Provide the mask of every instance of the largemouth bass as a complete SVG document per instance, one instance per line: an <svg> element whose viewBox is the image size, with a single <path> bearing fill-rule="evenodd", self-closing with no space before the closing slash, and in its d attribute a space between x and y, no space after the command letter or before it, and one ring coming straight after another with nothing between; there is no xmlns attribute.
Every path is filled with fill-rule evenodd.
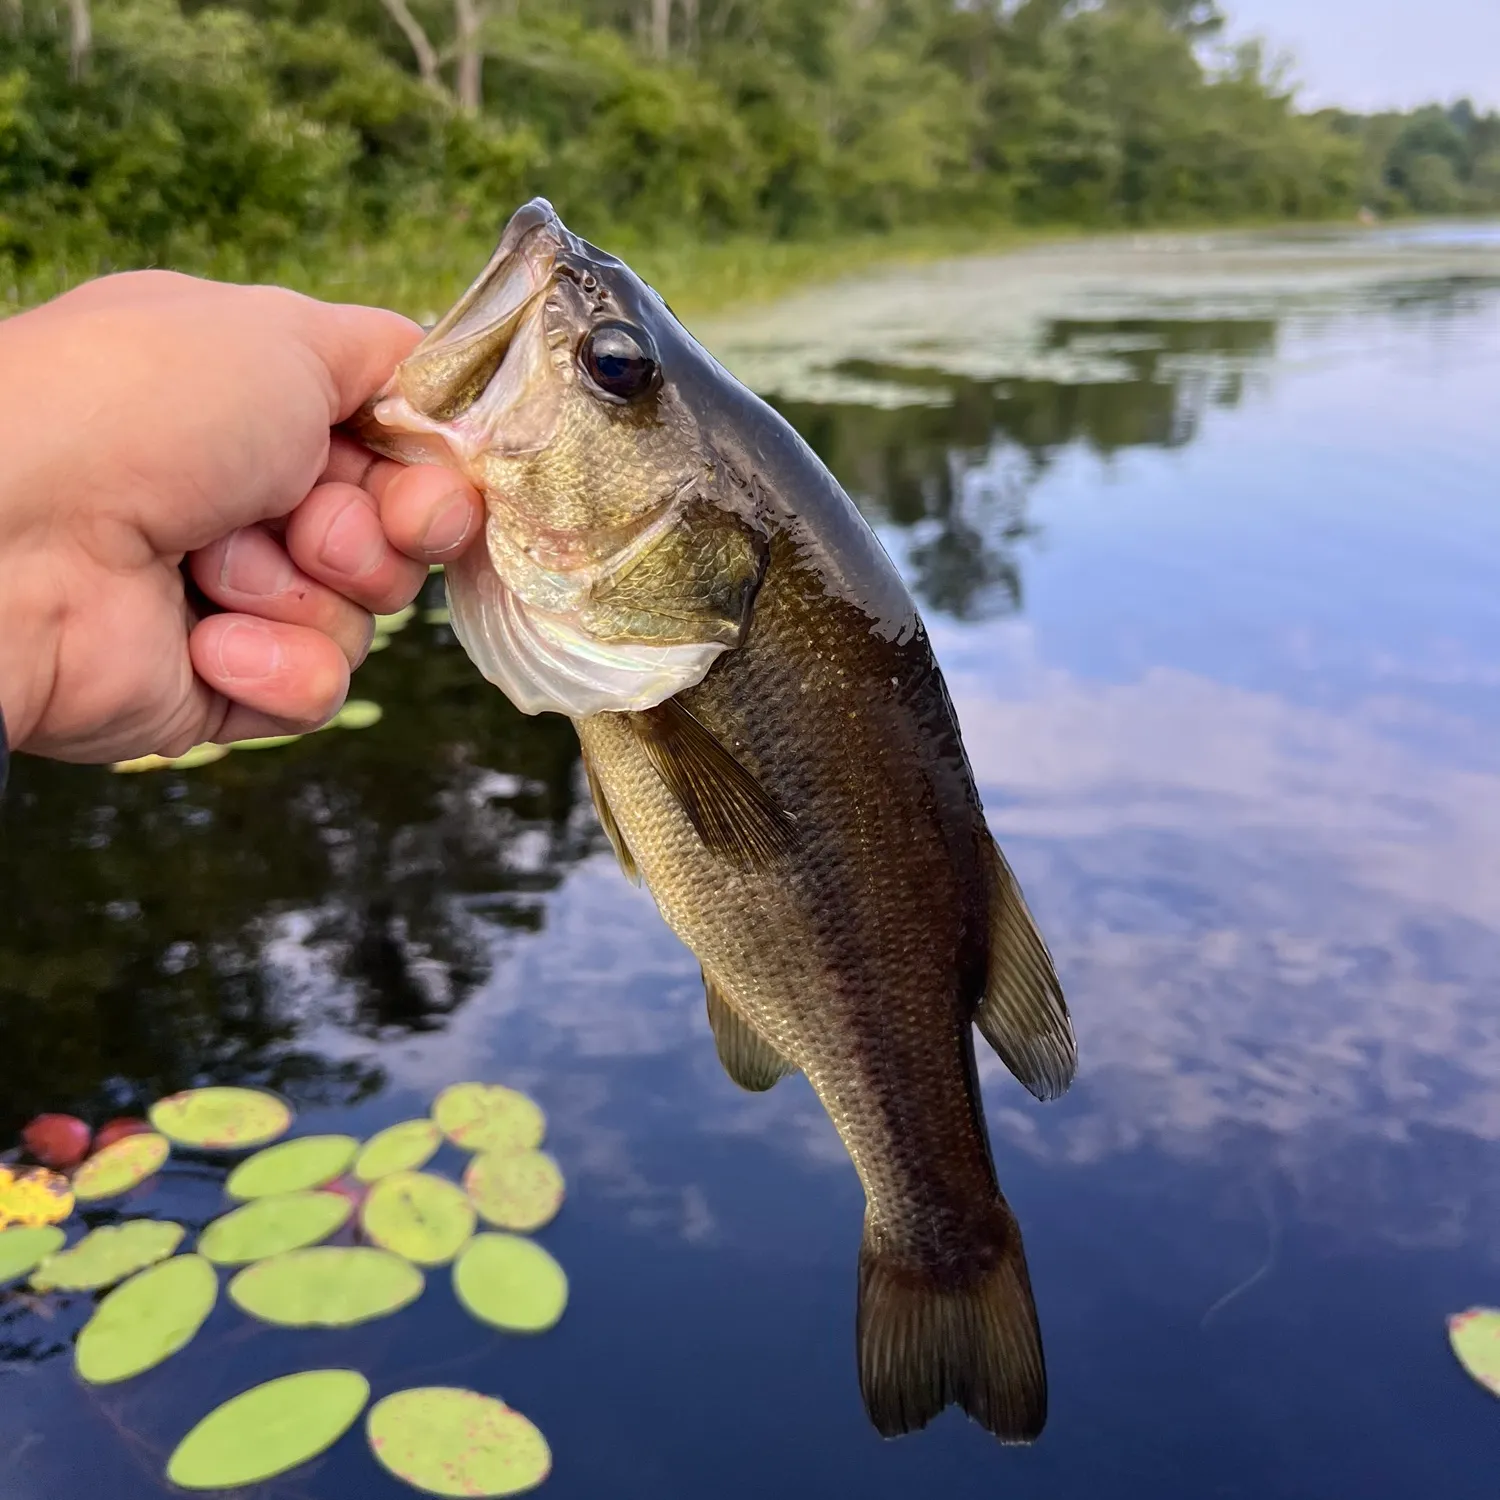
<svg viewBox="0 0 1500 1500"><path fill-rule="evenodd" d="M1047 1379L1020 1229L997 1184L975 1069L975 1027L1033 1095L1051 1099L1069 1086L1076 1064L1072 1027L1049 954L986 824L948 694L911 596L876 538L832 476L784 420L722 369L627 266L570 233L541 199L514 215L490 264L367 408L358 430L381 453L462 470L486 495L486 538L447 571L452 624L475 664L526 713L561 712L575 720L597 813L628 876L646 882L667 922L700 960L718 1055L736 1083L757 1091L800 1069L817 1093L850 1154L868 1200L858 1272L857 1349L861 1393L874 1426L888 1436L920 1428L952 1402L1004 1441L1031 1441L1045 1424Z"/></svg>

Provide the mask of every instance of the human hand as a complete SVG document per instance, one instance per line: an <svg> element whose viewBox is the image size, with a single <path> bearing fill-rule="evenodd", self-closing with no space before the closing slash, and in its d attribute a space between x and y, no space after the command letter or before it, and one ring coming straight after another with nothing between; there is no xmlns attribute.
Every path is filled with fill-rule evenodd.
<svg viewBox="0 0 1500 1500"><path fill-rule="evenodd" d="M458 475L433 467L403 469L331 431L377 389L421 335L415 324L384 310L321 303L278 288L227 286L160 271L105 277L0 325L0 406L6 437L0 445L0 702L13 748L75 761L111 761L147 753L178 754L195 744L306 730L336 713L373 634L372 613L392 612L413 600L432 562L449 562L476 536L483 518L479 497ZM226 612L198 620L185 598L180 565L185 555L198 588Z"/></svg>

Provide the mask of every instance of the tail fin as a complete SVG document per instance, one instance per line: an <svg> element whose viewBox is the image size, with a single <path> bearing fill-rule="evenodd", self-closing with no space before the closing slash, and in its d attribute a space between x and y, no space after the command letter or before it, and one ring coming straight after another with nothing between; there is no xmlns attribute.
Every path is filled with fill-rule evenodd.
<svg viewBox="0 0 1500 1500"><path fill-rule="evenodd" d="M1018 1226L1007 1211L1006 1230L993 1261L968 1281L945 1286L929 1273L900 1263L876 1246L867 1220L860 1256L857 1334L861 1392L871 1421L883 1436L892 1437L922 1428L949 1404L956 1404L1004 1443L1027 1443L1038 1437L1046 1421L1047 1389L1039 1327Z"/></svg>

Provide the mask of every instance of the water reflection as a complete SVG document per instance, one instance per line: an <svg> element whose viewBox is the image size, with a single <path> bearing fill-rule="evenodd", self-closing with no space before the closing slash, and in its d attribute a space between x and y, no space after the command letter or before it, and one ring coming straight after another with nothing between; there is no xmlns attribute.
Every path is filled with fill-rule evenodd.
<svg viewBox="0 0 1500 1500"><path fill-rule="evenodd" d="M1425 239L1414 261L1322 241L1188 253L1148 247L1108 266L1086 254L907 273L802 300L710 342L775 398L866 507L922 598L991 815L1058 957L1080 1026L1083 1074L1067 1100L1039 1109L987 1058L985 1083L1001 1178L1023 1221L1048 1343L1055 1407L1049 1436L1034 1454L1003 1454L953 1420L895 1447L870 1437L849 1367L860 1192L828 1121L801 1079L751 1099L726 1081L708 1038L696 965L616 870L582 797L573 736L561 721L522 719L479 683L444 629L414 625L362 671L360 691L387 706L377 729L229 759L185 777L120 778L23 762L0 831L0 1129L41 1108L119 1109L198 1077L263 1079L297 1096L318 1128L377 1129L464 1073L505 1078L538 1094L575 1191L546 1240L568 1267L577 1301L553 1342L473 1348L443 1286L371 1344L339 1348L389 1385L434 1373L498 1390L541 1422L560 1458L549 1496L765 1493L1109 1495L1131 1474L1164 1496L1491 1494L1494 1410L1450 1369L1442 1315L1494 1297L1500 1249L1500 885L1499 528L1493 503L1500 444L1487 397L1500 381L1500 281L1492 264L1447 265ZM115 1427L148 1427L158 1447L232 1389L327 1354L321 1345L240 1338L232 1316L98 1423L66 1373L73 1307L50 1322L24 1297L0 1293L0 1492L34 1500L102 1490L132 1500L165 1492ZM317 1500L396 1500L353 1445L298 1484ZM213 1210L190 1181L172 1182L185 1218ZM81 1419L104 1438L89 1457L75 1437Z"/></svg>

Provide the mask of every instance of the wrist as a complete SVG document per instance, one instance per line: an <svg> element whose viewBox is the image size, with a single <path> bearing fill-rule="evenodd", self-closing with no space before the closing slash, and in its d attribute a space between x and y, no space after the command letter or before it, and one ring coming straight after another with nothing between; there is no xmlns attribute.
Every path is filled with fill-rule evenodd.
<svg viewBox="0 0 1500 1500"><path fill-rule="evenodd" d="M56 648L61 632L61 612L47 583L39 560L18 556L10 547L0 547L10 576L0 581L0 709L10 750L24 750L40 724L50 695L56 668Z"/></svg>

